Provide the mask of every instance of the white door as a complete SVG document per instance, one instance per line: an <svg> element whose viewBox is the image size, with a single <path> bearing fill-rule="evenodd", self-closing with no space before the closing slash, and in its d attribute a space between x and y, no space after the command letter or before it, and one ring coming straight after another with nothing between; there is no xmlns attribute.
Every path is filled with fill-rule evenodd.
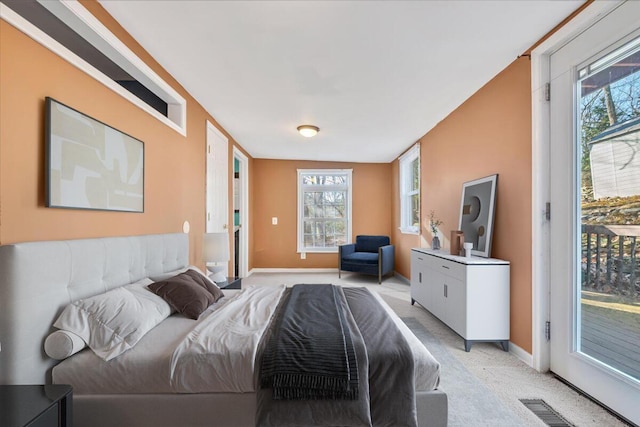
<svg viewBox="0 0 640 427"><path fill-rule="evenodd" d="M640 3L632 0L620 6L550 56L550 199L552 208L550 222L550 368L554 372L629 420L640 424L640 299L640 245L635 244L640 228L640 218L637 214L624 217L613 215L620 205L640 196L640 179L629 178L632 168L640 167L640 127L632 125L640 112ZM626 179L633 196L602 197L593 191L600 181L612 181ZM614 147L631 148L622 162L616 159ZM597 154L604 149L608 156Z"/></svg>
<svg viewBox="0 0 640 427"><path fill-rule="evenodd" d="M228 165L229 161L228 148L228 138L207 120L206 127L206 144L207 148L206 165L206 232L229 232L228 185ZM228 265L226 265L225 275L228 275Z"/></svg>

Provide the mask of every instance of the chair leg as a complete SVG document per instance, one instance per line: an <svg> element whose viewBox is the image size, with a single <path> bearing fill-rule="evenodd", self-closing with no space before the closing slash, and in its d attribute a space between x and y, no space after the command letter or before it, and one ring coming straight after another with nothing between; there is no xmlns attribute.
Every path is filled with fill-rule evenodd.
<svg viewBox="0 0 640 427"><path fill-rule="evenodd" d="M383 256L382 249L380 248L378 248L378 274L379 284L381 284L382 280L382 276L383 276L382 272L383 260Z"/></svg>
<svg viewBox="0 0 640 427"><path fill-rule="evenodd" d="M338 269L339 278L341 278L341 271L342 270Z"/></svg>

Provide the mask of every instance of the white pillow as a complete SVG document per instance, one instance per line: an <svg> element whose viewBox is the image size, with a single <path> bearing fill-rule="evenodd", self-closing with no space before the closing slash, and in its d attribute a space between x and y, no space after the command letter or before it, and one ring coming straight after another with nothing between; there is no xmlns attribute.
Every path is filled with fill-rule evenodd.
<svg viewBox="0 0 640 427"><path fill-rule="evenodd" d="M49 335L46 339L44 345L45 352L51 359L62 360L78 352L87 346L84 340L79 336L72 332L64 330L57 330Z"/></svg>
<svg viewBox="0 0 640 427"><path fill-rule="evenodd" d="M147 278L133 284L117 288L96 296L76 301L68 305L53 325L57 328L72 332L80 336L96 354L106 361L111 360L134 346L145 334L171 314L171 307L162 299L145 288L154 281Z"/></svg>

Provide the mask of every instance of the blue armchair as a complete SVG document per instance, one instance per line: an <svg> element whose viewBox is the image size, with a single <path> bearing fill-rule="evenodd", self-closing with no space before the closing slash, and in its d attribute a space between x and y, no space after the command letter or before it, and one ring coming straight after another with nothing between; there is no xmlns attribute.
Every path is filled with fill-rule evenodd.
<svg viewBox="0 0 640 427"><path fill-rule="evenodd" d="M390 244L390 238L385 236L357 235L355 243L343 245L339 246L339 278L342 270L366 274L377 275L380 284L382 280L382 277L389 273L393 273L395 264L395 251L394 246Z"/></svg>

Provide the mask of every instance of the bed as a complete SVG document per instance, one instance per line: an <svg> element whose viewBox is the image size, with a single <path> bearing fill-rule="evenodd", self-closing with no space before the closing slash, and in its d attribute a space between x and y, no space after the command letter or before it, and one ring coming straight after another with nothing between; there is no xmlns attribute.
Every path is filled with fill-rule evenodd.
<svg viewBox="0 0 640 427"><path fill-rule="evenodd" d="M188 373L183 376L188 384L184 389L173 389L151 373L143 380L146 371L151 372L153 363L166 364L168 359L151 359L163 347L175 349L178 338L194 328L194 321L173 314L152 329L131 349L111 361L111 365L131 363L122 369L119 378L89 349L83 350L60 363L48 357L43 350L44 340L55 330L52 326L65 307L73 301L98 295L146 279L189 267L189 242L187 234L154 235L24 243L0 246L0 384L37 384L57 382L71 383L74 387L74 425L79 426L239 426L270 425L258 419L267 392L256 385L255 390L235 384L218 393L188 382L196 376ZM438 379L415 368L415 408L419 426L447 426L447 399L445 394L436 388ZM243 306L253 291L257 296L252 299L262 300L264 289L248 289L240 291L225 291L225 297L209 308L211 319L235 305ZM424 347L378 295L374 295L403 336L414 354L424 354ZM390 411L385 405L372 399L371 411ZM279 410L282 416L294 408L285 401ZM320 407L331 408L335 402L319 402ZM264 351L264 340L260 340L259 352ZM350 298L356 302L360 297L353 293ZM229 366L235 366L232 359Z"/></svg>

